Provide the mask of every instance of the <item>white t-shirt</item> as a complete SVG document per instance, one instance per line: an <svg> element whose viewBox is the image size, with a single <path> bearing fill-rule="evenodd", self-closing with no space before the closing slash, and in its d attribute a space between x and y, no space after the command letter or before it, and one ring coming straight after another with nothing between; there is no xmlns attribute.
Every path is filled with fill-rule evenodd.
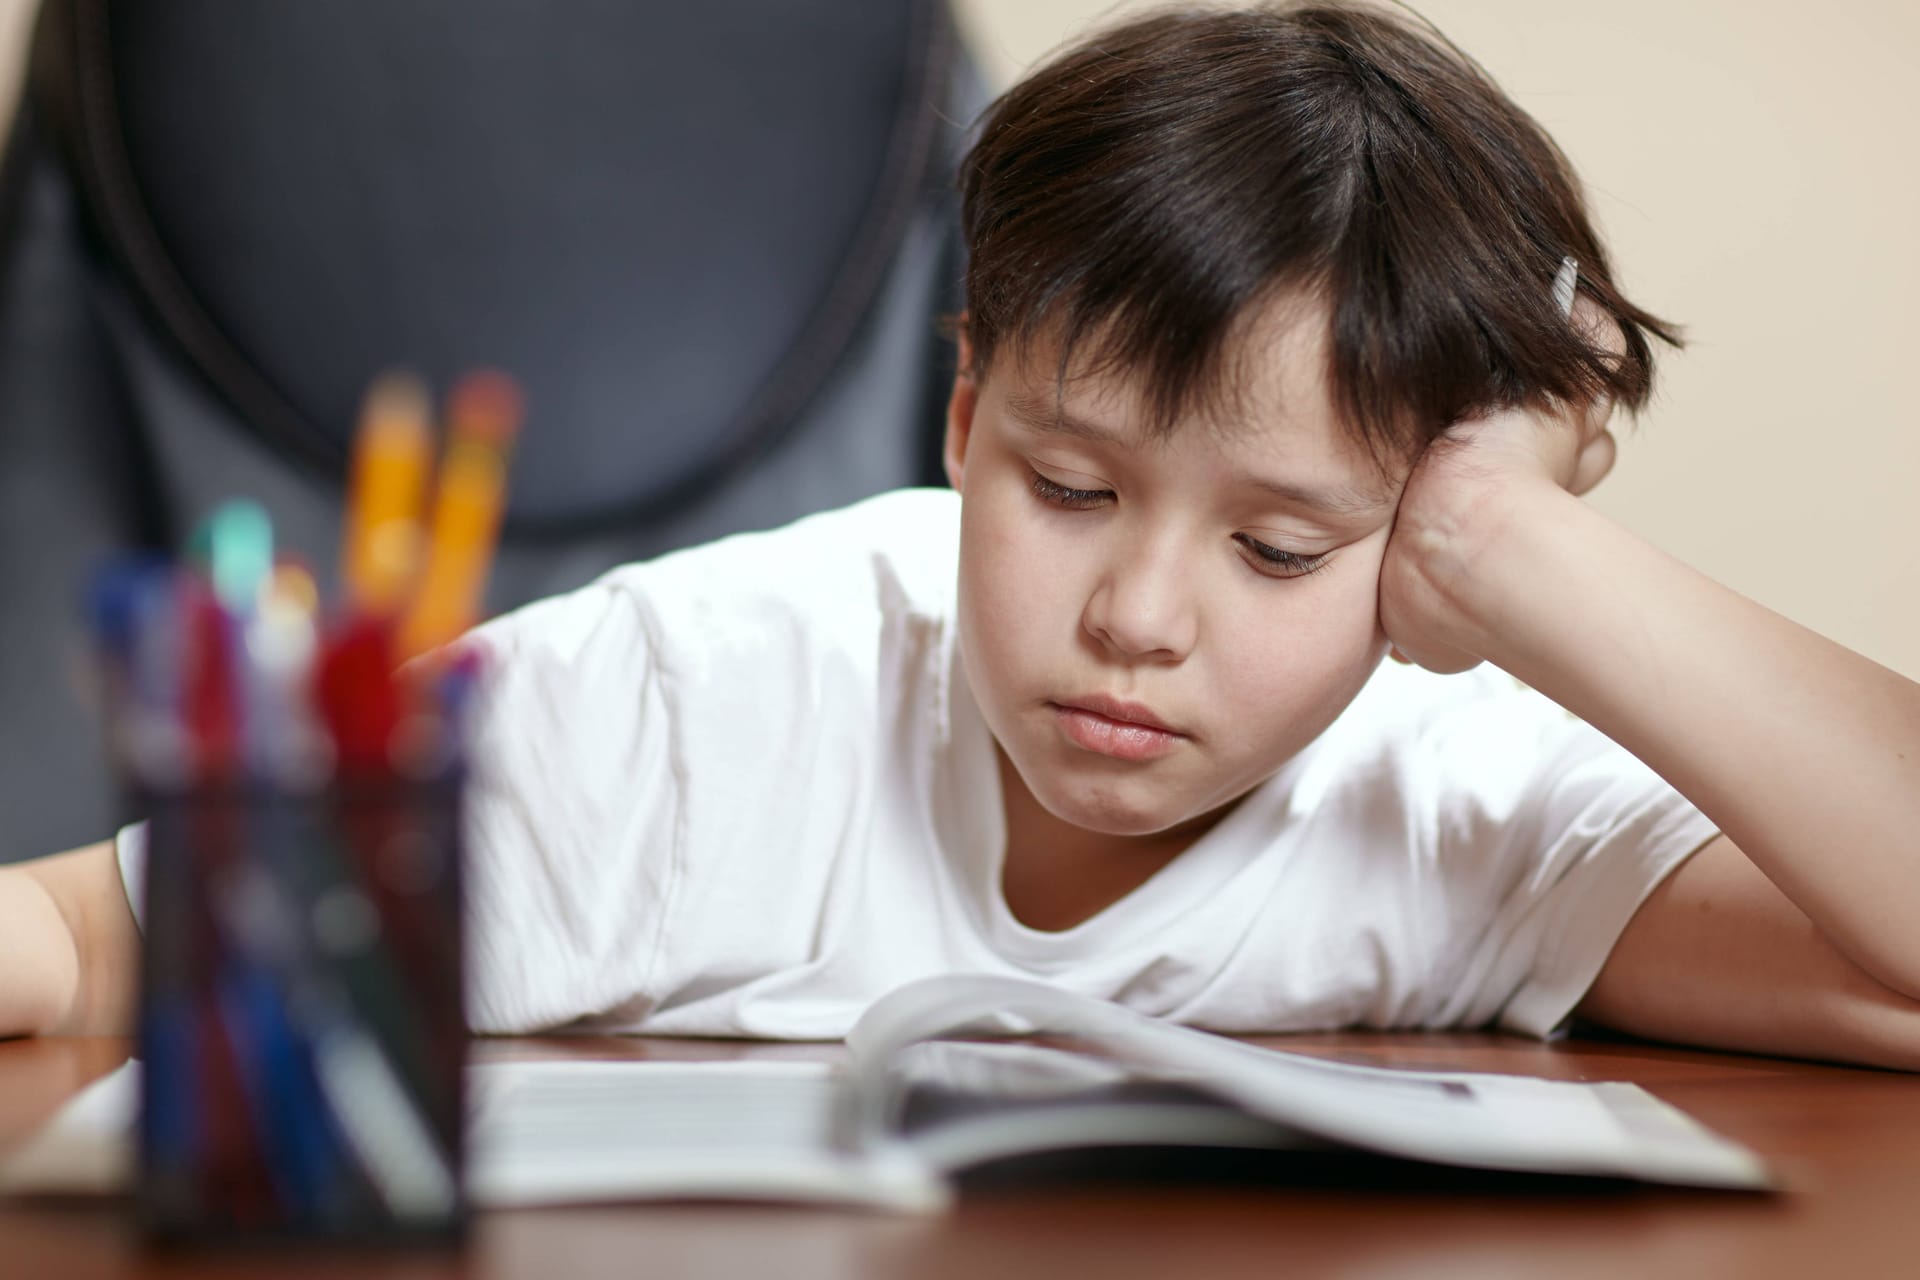
<svg viewBox="0 0 1920 1280"><path fill-rule="evenodd" d="M1554 1031L1585 992L1635 909L1663 876L1714 835L1713 825L1638 760L1546 699L1489 668L1451 677L1385 663L1339 720L1192 847L1119 902L1067 931L1037 932L1013 918L999 890L1004 818L992 743L958 662L953 623L959 503L949 491L891 493L769 533L743 535L613 571L585 589L530 605L480 628L494 671L480 714L468 826L469 1020L478 1031L520 1032L579 1022L614 1031L807 1038L839 1037L875 998L914 977L958 971L1028 975L1168 1018L1225 1031L1499 1025L1541 1036ZM130 889L143 869L140 830L120 842Z"/></svg>

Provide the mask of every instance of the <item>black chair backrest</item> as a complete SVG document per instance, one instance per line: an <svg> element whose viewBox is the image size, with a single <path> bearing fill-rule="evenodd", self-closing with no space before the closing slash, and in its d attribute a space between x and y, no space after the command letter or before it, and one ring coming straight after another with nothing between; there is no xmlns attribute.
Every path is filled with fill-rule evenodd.
<svg viewBox="0 0 1920 1280"><path fill-rule="evenodd" d="M399 364L440 379L479 363L512 371L529 396L493 607L575 585L613 563L937 477L939 408L951 367L935 318L959 303L952 170L980 93L940 0L719 0L670 8L599 0L234 5L223 0L47 0L0 203L0 486L33 490L0 523L0 859L103 834L108 809L96 727L66 689L78 588L92 561L114 546L174 545L213 502L240 492L265 500L289 546L331 564L346 455L360 396L376 373Z"/></svg>

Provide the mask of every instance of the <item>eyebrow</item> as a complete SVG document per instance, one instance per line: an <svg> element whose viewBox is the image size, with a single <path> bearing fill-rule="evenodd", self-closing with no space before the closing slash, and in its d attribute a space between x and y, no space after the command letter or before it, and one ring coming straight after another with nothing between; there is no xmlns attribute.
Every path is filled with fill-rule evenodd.
<svg viewBox="0 0 1920 1280"><path fill-rule="evenodd" d="M1036 395L1015 391L1007 395L1008 410L1024 425L1036 431L1062 435L1115 445L1124 443L1123 437L1117 432L1102 425L1074 415L1059 404L1049 402Z"/></svg>
<svg viewBox="0 0 1920 1280"><path fill-rule="evenodd" d="M1387 498L1348 486L1322 488L1242 474L1238 479L1242 485L1301 507L1341 516L1359 516L1373 513L1387 504ZM1115 446L1126 444L1122 434L1104 425L1076 415L1057 404L1027 393L1010 392L1007 397L1008 412L1022 425L1035 432L1060 435Z"/></svg>

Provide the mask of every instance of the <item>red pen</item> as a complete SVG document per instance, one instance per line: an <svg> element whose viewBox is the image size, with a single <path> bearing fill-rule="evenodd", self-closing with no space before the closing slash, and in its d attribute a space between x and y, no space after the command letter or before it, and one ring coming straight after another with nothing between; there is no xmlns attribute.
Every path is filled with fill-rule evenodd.
<svg viewBox="0 0 1920 1280"><path fill-rule="evenodd" d="M230 617L206 581L183 573L177 589L182 593L182 614L186 634L182 710L191 759L192 776L196 784L216 783L233 778L238 763L240 740L240 709L235 677L235 640Z"/></svg>
<svg viewBox="0 0 1920 1280"><path fill-rule="evenodd" d="M393 740L404 710L396 671L392 619L365 614L348 617L325 638L316 674L315 703L333 739L339 772L361 775L384 773L391 769Z"/></svg>

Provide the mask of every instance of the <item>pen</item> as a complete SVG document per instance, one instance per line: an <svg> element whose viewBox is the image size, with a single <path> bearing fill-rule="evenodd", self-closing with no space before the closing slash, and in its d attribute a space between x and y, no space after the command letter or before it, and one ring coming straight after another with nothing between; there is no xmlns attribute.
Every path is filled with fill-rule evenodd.
<svg viewBox="0 0 1920 1280"><path fill-rule="evenodd" d="M231 615L241 619L253 611L273 570L273 533L268 515L258 503L245 500L231 500L218 506L205 522L198 538L205 546L205 561L216 601Z"/></svg>
<svg viewBox="0 0 1920 1280"><path fill-rule="evenodd" d="M179 583L186 640L183 704L184 723L191 749L192 776L196 785L207 786L228 782L239 757L240 717L234 637L230 620L206 583L192 575L182 575Z"/></svg>
<svg viewBox="0 0 1920 1280"><path fill-rule="evenodd" d="M325 640L315 674L314 699L332 739L339 773L358 776L382 775L390 771L395 732L403 713L402 696L394 675L395 658L390 623L378 616L361 614L347 617Z"/></svg>
<svg viewBox="0 0 1920 1280"><path fill-rule="evenodd" d="M273 787L303 792L319 784L329 763L309 706L309 678L318 648L315 617L317 595L309 571L297 565L283 564L274 568L255 607L242 626L245 707L243 740L250 770Z"/></svg>

